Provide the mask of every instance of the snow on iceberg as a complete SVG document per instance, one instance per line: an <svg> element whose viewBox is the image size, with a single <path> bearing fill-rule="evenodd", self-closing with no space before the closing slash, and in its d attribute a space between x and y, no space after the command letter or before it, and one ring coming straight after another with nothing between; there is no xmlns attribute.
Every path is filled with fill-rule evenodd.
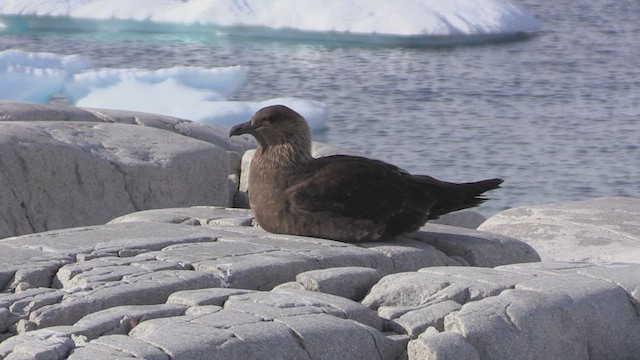
<svg viewBox="0 0 640 360"><path fill-rule="evenodd" d="M107 69L89 70L75 74L64 87L64 92L70 101L80 106L117 108L119 109L161 113L169 115L186 117L189 113L190 119L201 120L209 110L198 106L203 103L222 101L237 91L246 78L246 69L240 66L207 69L202 67L186 66L177 66L169 69L148 70L142 69Z"/></svg>
<svg viewBox="0 0 640 360"><path fill-rule="evenodd" d="M129 110L162 114L189 119L203 123L230 126L249 120L256 111L265 106L276 104L283 104L299 112L309 121L311 128L316 131L326 129L327 108L322 102L292 98L278 98L260 102L238 101L227 101L227 96L235 92L245 79L246 71L242 66L232 67L207 69L192 67L176 67L169 69L150 70L130 69L102 69L87 71L76 74L65 88L65 93L77 106ZM198 84L188 81L198 79L193 77L194 73L202 73L204 78L210 78L210 84Z"/></svg>
<svg viewBox="0 0 640 360"><path fill-rule="evenodd" d="M52 96L62 94L76 106L129 110L169 115L205 123L229 126L249 120L254 112L267 105L282 104L291 107L307 118L313 130L320 130L326 128L327 108L322 102L293 98L279 98L260 102L238 101L227 101L228 97L236 92L247 78L247 68L240 66L213 68L178 66L173 68L152 70L140 69L92 69L88 60L79 56L66 56L49 53L32 53L16 50L0 51L0 82L4 85L0 91L0 99L7 99L41 103L47 103Z"/></svg>
<svg viewBox="0 0 640 360"><path fill-rule="evenodd" d="M330 0L326 1L308 0L69 0L6 0L0 3L0 15L5 16L5 27L17 26L19 22L25 27L90 27L94 30L102 29L82 21L68 21L69 17L78 20L90 19L104 21L120 20L138 22L127 25L141 31L162 31L157 23L190 26L199 31L210 31L212 26L235 35L290 37L322 33L330 33L334 35L363 35L417 37L512 34L537 31L540 26L537 20L509 0L405 0L401 2L384 0Z"/></svg>
<svg viewBox="0 0 640 360"><path fill-rule="evenodd" d="M85 59L76 55L64 56L51 53L33 53L17 50L0 51L0 76L2 87L0 87L0 99L11 99L21 101L42 103L49 101L52 95L62 90L66 81L76 72L90 67L90 63Z"/></svg>

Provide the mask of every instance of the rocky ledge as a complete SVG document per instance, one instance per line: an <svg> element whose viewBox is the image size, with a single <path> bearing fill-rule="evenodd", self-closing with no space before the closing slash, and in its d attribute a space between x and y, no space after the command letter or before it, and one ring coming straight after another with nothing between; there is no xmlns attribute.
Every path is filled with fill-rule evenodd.
<svg viewBox="0 0 640 360"><path fill-rule="evenodd" d="M415 359L634 359L640 352L640 223L640 199L612 198L510 209L492 217L475 229L484 219L476 213L459 213L442 219L440 224L428 224L419 231L393 241L353 245L322 239L266 233L254 225L249 210L227 208L243 204L247 172L240 169L249 162L251 142L227 140L227 130L151 114L0 102L0 237L15 236L0 240L0 359ZM345 151L315 143L315 155Z"/></svg>
<svg viewBox="0 0 640 360"><path fill-rule="evenodd" d="M246 139L228 139L228 129L204 125L181 119L166 116L127 111L77 108L59 105L43 105L0 101L0 238L10 236L70 227L105 223L115 217L139 210L166 207L206 205L232 206L239 181L241 155L254 144Z"/></svg>
<svg viewBox="0 0 640 360"><path fill-rule="evenodd" d="M168 359L256 359L260 358L315 359L617 359L640 351L640 265L540 262L537 253L523 242L500 235L430 223L420 231L392 242L355 245L320 239L266 233L253 225L249 210L208 207L192 207L135 212L102 225L39 233L1 240L0 301L0 356L9 359L39 358L56 359L137 358Z"/></svg>

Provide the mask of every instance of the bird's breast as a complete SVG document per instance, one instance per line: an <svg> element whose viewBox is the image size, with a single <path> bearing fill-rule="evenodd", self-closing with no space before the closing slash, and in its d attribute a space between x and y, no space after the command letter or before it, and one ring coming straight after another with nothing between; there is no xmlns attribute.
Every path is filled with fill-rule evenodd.
<svg viewBox="0 0 640 360"><path fill-rule="evenodd" d="M251 208L257 222L267 231L281 233L287 230L282 228L285 221L289 216L289 200L285 191L288 186L286 173L282 170L274 169L254 169L253 165L249 177L249 197Z"/></svg>

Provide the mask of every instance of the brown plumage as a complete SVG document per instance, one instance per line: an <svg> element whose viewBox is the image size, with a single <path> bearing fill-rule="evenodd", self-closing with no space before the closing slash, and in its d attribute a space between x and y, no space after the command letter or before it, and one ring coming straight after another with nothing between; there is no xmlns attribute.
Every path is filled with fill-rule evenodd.
<svg viewBox="0 0 640 360"><path fill-rule="evenodd" d="M311 154L311 137L309 128L304 118L293 110L281 105L274 105L259 110L250 121L233 127L229 135L251 134L256 138L258 145L250 167L249 186L249 199L256 221L268 232L320 237L347 242L373 241L392 238L401 234L415 231L427 221L453 211L476 206L486 200L480 196L484 192L498 187L504 180L494 179L458 184L441 181L426 175L413 175L393 165L381 161L355 156L337 155L314 159Z"/></svg>

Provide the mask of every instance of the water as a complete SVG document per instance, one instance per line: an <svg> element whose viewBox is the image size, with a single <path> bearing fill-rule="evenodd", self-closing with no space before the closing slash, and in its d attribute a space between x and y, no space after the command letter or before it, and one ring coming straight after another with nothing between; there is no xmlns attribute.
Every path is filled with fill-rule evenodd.
<svg viewBox="0 0 640 360"><path fill-rule="evenodd" d="M332 107L327 131L315 135L316 139L360 151L416 173L428 174L448 181L468 181L500 176L506 181L479 210L486 215L515 206L617 195L640 197L640 15L640 1L622 0L608 3L585 0L566 2L528 0L521 3L543 23L543 31L527 40L468 46L428 48L357 46L337 43L254 40L222 37L205 34L85 33L77 32L35 32L0 36L0 47L83 55L92 59L96 67L118 67L159 68L180 65L216 66L245 65L250 67L249 80L233 98L239 100L259 100L283 96L294 96L323 101Z"/></svg>

